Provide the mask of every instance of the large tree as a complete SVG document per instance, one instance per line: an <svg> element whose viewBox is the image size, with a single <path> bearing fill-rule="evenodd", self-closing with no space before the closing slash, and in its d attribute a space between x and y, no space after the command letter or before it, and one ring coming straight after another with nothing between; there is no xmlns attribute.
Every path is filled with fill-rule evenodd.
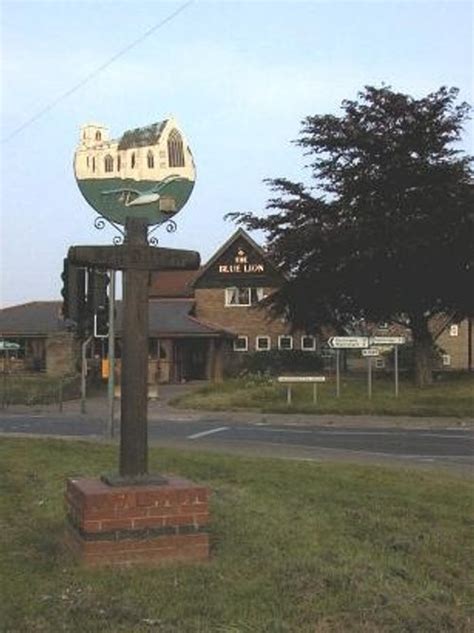
<svg viewBox="0 0 474 633"><path fill-rule="evenodd" d="M355 100L342 101L342 115L311 115L303 121L300 138L295 142L306 151L311 177L309 184L296 183L284 178L268 180L274 195L267 204L267 213L263 218L251 213L231 214L250 230L261 229L266 233L268 249L287 277L285 283L269 300L276 313L287 315L295 327L310 328L323 323L346 326L358 319L399 322L411 329L413 339L416 381L420 386L431 382L432 336L429 325L433 315L455 313L459 316L474 313L474 201L472 158L459 150L459 142L471 108L465 103L457 104L458 89L443 88L420 99L392 91L389 87L366 87Z"/></svg>

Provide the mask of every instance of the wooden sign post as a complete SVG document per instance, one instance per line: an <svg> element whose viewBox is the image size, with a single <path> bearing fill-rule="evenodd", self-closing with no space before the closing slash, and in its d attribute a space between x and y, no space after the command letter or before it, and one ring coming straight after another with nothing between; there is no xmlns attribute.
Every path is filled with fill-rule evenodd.
<svg viewBox="0 0 474 633"><path fill-rule="evenodd" d="M119 246L74 246L69 249L68 257L73 264L124 271L124 300L122 334L121 413L119 476L116 483L145 479L148 474L147 418L148 321L149 276L151 271L178 269L196 270L200 263L199 253L192 251L162 248L149 246L147 239L147 221L142 218L128 218L125 227L125 243Z"/></svg>

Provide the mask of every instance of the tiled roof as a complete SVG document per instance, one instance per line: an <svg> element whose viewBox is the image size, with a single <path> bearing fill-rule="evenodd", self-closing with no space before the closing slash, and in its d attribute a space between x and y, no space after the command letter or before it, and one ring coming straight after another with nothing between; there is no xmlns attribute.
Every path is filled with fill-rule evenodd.
<svg viewBox="0 0 474 633"><path fill-rule="evenodd" d="M159 139L168 120L164 120L150 125L150 126L125 131L119 140L118 145L118 150L125 150L130 148L145 147L155 145Z"/></svg>
<svg viewBox="0 0 474 633"><path fill-rule="evenodd" d="M194 301L189 299L149 300L149 333L153 336L197 337L222 336L233 336L233 333L221 327L207 322L203 323L192 315ZM59 315L62 303L58 301L49 301L47 302L32 302L0 310L0 336L24 336L45 335L66 330L66 325ZM122 322L122 302L117 300L116 307L117 316L116 327L117 333L120 334Z"/></svg>
<svg viewBox="0 0 474 633"><path fill-rule="evenodd" d="M66 326L60 315L61 305L61 301L35 301L2 309L0 312L0 335L8 335L12 334L25 335L43 334L44 335L65 330Z"/></svg>
<svg viewBox="0 0 474 633"><path fill-rule="evenodd" d="M194 292L192 283L201 269L193 271L187 270L180 270L162 271L158 273L152 273L150 292L150 298L190 298L194 296Z"/></svg>

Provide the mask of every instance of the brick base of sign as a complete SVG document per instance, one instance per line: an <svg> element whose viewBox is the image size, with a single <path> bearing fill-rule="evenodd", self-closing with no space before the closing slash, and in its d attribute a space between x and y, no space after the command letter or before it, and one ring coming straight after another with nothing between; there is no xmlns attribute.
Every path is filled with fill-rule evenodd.
<svg viewBox="0 0 474 633"><path fill-rule="evenodd" d="M209 542L207 530L209 519L208 501L209 489L180 478L169 477L166 485L110 486L100 480L85 478L68 480L65 497L66 509L68 522L65 539L66 545L79 561L88 566L112 565L117 566L148 565L158 565L165 561L201 561L209 558Z"/></svg>

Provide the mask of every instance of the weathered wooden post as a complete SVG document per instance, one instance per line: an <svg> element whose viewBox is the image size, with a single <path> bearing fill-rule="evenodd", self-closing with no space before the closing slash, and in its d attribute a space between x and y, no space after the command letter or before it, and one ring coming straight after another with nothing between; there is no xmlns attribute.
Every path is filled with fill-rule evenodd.
<svg viewBox="0 0 474 633"><path fill-rule="evenodd" d="M122 478L142 476L148 473L147 414L147 372L148 350L148 299L149 271L126 268L124 274L124 301L122 335L121 420L119 473ZM125 238L126 245L138 249L148 246L147 235L147 225L143 219L127 219Z"/></svg>

